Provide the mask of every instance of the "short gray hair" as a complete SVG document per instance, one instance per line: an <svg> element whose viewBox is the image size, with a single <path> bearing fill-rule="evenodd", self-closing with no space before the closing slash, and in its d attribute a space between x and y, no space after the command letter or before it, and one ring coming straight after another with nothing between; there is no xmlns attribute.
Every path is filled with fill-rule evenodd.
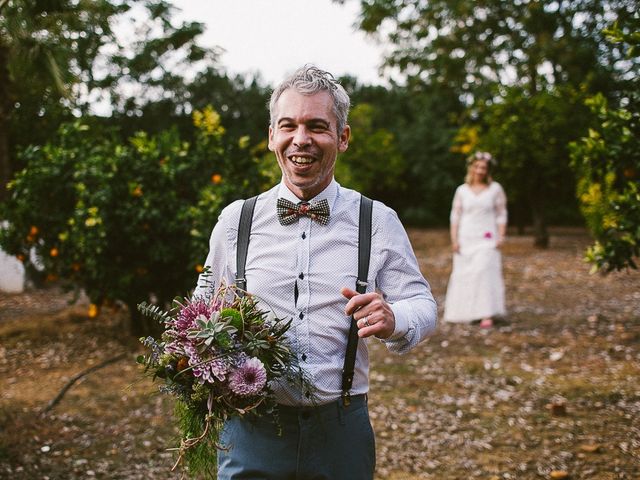
<svg viewBox="0 0 640 480"><path fill-rule="evenodd" d="M271 96L269 105L270 121L271 127L275 129L276 115L275 111L277 101L285 90L292 89L297 92L304 95L312 95L321 91L327 91L331 96L333 100L333 110L337 120L337 131L338 135L342 134L347 122L348 113L350 105L350 100L348 95L344 88L340 85L331 73L322 70L312 65L305 65L297 70L276 87Z"/></svg>

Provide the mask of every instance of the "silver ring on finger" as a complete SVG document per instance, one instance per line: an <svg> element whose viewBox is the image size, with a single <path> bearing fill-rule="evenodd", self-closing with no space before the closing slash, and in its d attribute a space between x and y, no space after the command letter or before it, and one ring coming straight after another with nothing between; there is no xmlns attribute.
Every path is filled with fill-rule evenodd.
<svg viewBox="0 0 640 480"><path fill-rule="evenodd" d="M364 318L364 323L363 321L364 326L368 327L371 326L369 322L368 323L368 319L369 315L366 315Z"/></svg>

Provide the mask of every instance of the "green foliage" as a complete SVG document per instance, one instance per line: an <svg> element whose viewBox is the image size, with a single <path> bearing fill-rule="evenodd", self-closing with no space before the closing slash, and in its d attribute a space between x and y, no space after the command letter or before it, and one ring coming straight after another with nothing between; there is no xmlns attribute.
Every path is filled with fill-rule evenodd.
<svg viewBox="0 0 640 480"><path fill-rule="evenodd" d="M640 254L640 104L637 95L630 97L626 107L611 108L603 95L597 95L588 100L588 104L598 116L599 125L589 130L589 135L572 144L572 159L579 178L577 191L583 213L590 229L596 240L594 245L588 249L586 256L588 261L593 264L595 270L611 271L637 267L635 260Z"/></svg>
<svg viewBox="0 0 640 480"><path fill-rule="evenodd" d="M582 211L595 238L595 244L587 250L586 257L595 270L607 271L637 268L636 260L640 253L640 99L639 89L640 79L638 70L640 54L637 48L640 43L640 18L637 14L626 21L616 22L605 31L609 39L627 54L627 71L628 84L618 95L619 100L613 106L601 93L590 98L585 102L598 117L597 125L589 129L588 135L572 145L572 161L578 177L578 194Z"/></svg>
<svg viewBox="0 0 640 480"><path fill-rule="evenodd" d="M442 85L479 98L489 98L492 94L492 87L497 83L522 85L532 94L547 84L571 84L576 86L588 79L595 88L601 88L611 80L610 74L620 56L616 49L606 48L602 28L614 19L624 19L634 15L637 8L636 2L625 0L580 0L569 2L526 0L519 2L506 2L502 0L486 0L480 3L473 0L452 1L448 0L410 0L399 2L395 0L361 0L360 28L367 32L385 31L387 41L393 48L387 56L385 64L423 82ZM541 73L543 67L550 67L546 73Z"/></svg>
<svg viewBox="0 0 640 480"><path fill-rule="evenodd" d="M569 2L526 0L519 2L462 0L454 2L447 0L361 0L360 29L385 35L390 47L384 63L405 78L414 103L407 106L413 121L405 124L406 135L390 129L397 137L402 154L409 168L406 178L425 192L420 196L410 193L413 206L423 212L436 210L438 218L445 218L443 199L449 204L453 188L464 176L463 162L447 151L452 142L451 123L457 122L458 128L482 123L488 149L502 161L499 172L521 226L532 220L537 231L537 245L547 244L545 224L550 213L560 222L573 221L578 217L572 192L573 175L570 169L566 143L579 137L578 130L585 125L579 115L585 110L576 98L587 92L601 91L611 95L624 82L627 63L623 61L623 52L607 43L603 30L613 19L623 22L636 15L637 3L627 0L580 0ZM470 108L463 115L454 99ZM448 108L443 113L437 101L442 99ZM543 200L554 204L553 210L542 204ZM459 180L451 184L458 170Z"/></svg>
<svg viewBox="0 0 640 480"><path fill-rule="evenodd" d="M464 175L462 167L453 161L454 156L450 151L451 142L456 130L456 122L461 110L461 105L456 95L445 89L416 86L401 87L361 86L352 79L346 78L341 80L349 92L355 107L350 119L354 133L354 139L346 153L338 159L337 176L341 181L347 169L355 179L361 177L367 180L361 187L363 192L383 201L396 210L406 223L414 225L446 225L455 186L460 183ZM370 135L374 135L375 143L368 145ZM358 163L352 162L352 147ZM368 105L360 111L359 105Z"/></svg>
<svg viewBox="0 0 640 480"><path fill-rule="evenodd" d="M29 147L21 154L27 165L10 184L10 196L1 213L11 226L1 234L0 243L8 253L20 256L30 269L29 249L34 248L41 259L47 275L54 275L84 289L94 304L118 300L128 305L133 316L138 302L154 296L161 305L192 288L206 253L210 231L222 207L235 199L252 195L263 188L263 179L256 161L244 145L226 137L218 115L212 108L194 112L194 121L198 132L193 143L182 141L175 131L165 131L153 137L139 132L123 145L106 133L79 123L63 125L56 141L40 147Z"/></svg>
<svg viewBox="0 0 640 480"><path fill-rule="evenodd" d="M84 82L88 88L93 78L92 65L104 45L113 40L112 19L129 10L128 3L105 0L90 2L80 2L67 0L49 1L37 1L7 0L0 3L0 189L0 199L5 192L4 187L11 174L22 166L15 165L17 147L46 142L64 120L69 120L71 109L77 106L76 93L82 90L76 86Z"/></svg>
<svg viewBox="0 0 640 480"><path fill-rule="evenodd" d="M590 117L586 108L582 104L581 97L573 88L566 87L530 96L524 90L517 88L508 89L502 98L494 102L485 104L479 111L481 119L480 146L492 153L499 162L495 177L503 183L511 204L514 206L512 218L530 212L533 217L534 224L539 224L541 231L535 234L545 237L544 227L548 217L554 210L563 209L564 219L578 216L575 201L575 186L569 160L568 143L579 138ZM540 238L538 242L545 242L544 238ZM524 219L513 218L519 222Z"/></svg>
<svg viewBox="0 0 640 480"><path fill-rule="evenodd" d="M187 449L179 449L182 455L181 460L190 475L202 474L209 478L217 478L217 456L211 452L216 452L219 440L217 433L221 430L222 424L214 425L213 428L207 428L204 415L199 411L192 409L185 403L178 400L175 406L175 413L180 431L185 433L186 438L191 439L202 437L201 441Z"/></svg>
<svg viewBox="0 0 640 480"><path fill-rule="evenodd" d="M349 121L352 131L352 135L348 150L341 155L336 167L336 178L344 185L364 193L382 201L388 201L385 197L404 188L404 182L402 176L405 170L405 164L396 144L394 134L383 128L375 128L373 124L374 106L366 103L362 103L355 106L350 113Z"/></svg>

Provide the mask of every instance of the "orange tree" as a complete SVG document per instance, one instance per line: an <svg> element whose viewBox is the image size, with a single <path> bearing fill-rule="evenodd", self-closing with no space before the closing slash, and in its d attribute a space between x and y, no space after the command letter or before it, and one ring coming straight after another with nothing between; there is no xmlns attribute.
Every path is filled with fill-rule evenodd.
<svg viewBox="0 0 640 480"><path fill-rule="evenodd" d="M589 104L598 115L601 124L589 130L588 136L572 144L572 154L575 168L579 178L577 191L583 213L596 242L587 250L586 259L594 266L594 270L610 271L637 267L636 261L640 253L640 163L640 100L636 92L628 98L626 106L611 106L601 94L589 99Z"/></svg>
<svg viewBox="0 0 640 480"><path fill-rule="evenodd" d="M626 88L620 91L617 99L609 100L600 93L588 99L587 104L597 116L598 120L585 137L571 145L573 165L579 179L577 192L583 214L595 239L594 243L587 251L586 257L596 270L608 271L637 268L637 260L640 254L640 93L640 19L637 15L625 23L617 23L606 30L609 40L618 45L626 54L627 71L625 76L628 80Z"/></svg>
<svg viewBox="0 0 640 480"><path fill-rule="evenodd" d="M177 295L185 295L195 284L196 276L206 255L209 234L221 208L234 199L252 194L261 188L263 179L257 162L250 153L245 139L233 140L226 137L217 113L211 107L193 113L197 132L193 142L184 142L175 131L166 131L154 136L139 132L124 145L108 134L81 123L68 124L62 127L56 141L40 147L29 147L21 153L27 165L10 183L10 196L1 213L10 225L1 233L0 242L6 251L19 257L31 273L37 273L30 251L35 250L47 278L56 277L73 287L83 289L94 305L90 312L107 302L119 301L129 306L133 334L139 335L154 329L137 313L136 304L146 299L165 304Z"/></svg>

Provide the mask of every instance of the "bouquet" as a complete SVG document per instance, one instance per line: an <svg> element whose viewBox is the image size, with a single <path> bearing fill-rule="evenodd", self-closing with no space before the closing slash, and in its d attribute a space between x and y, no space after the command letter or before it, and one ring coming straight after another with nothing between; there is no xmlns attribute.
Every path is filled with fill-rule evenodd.
<svg viewBox="0 0 640 480"><path fill-rule="evenodd" d="M219 444L219 434L225 420L233 416L255 414L276 414L276 404L270 387L275 380L286 379L299 382L304 378L285 336L292 322L276 318L272 313L259 308L257 298L232 286L223 286L210 298L176 298L169 312L143 302L138 307L141 313L161 322L165 329L159 341L150 336L140 340L151 352L137 358L154 379L162 379L161 391L177 398L176 410L182 437L174 470L181 462L191 473L206 472L215 478L217 448L225 448Z"/></svg>

